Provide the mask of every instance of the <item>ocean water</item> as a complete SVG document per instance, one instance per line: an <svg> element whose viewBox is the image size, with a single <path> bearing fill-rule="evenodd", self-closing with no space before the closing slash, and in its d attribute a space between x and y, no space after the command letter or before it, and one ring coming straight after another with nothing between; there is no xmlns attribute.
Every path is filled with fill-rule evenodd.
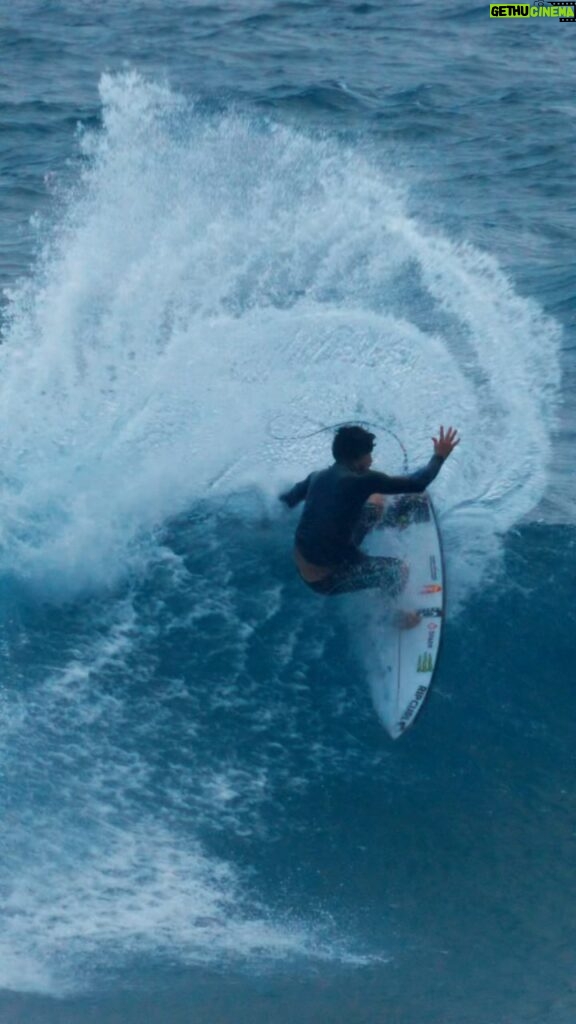
<svg viewBox="0 0 576 1024"><path fill-rule="evenodd" d="M0 0L0 310L0 855L0 1021L4 1024L293 1024L572 1024L576 1018L576 704L574 583L576 578L574 202L571 197L576 115L572 92L576 26L552 19L490 20L488 5L408 2L395 10L373 2L224 2ZM439 422L456 424L463 441L431 488L445 541L449 599L442 658L429 699L413 729L398 742L389 741L372 708L362 645L344 601L322 601L295 578L290 552L295 519L276 500L282 487L329 461L327 425L354 417L380 423L377 465L398 472L399 452L388 431L402 436L414 467L427 458Z"/></svg>

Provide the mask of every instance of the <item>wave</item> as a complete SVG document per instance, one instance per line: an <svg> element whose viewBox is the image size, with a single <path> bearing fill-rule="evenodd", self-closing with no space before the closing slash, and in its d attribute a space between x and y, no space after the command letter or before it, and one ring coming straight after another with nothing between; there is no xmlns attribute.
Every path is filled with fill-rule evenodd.
<svg viewBox="0 0 576 1024"><path fill-rule="evenodd" d="M408 215L402 187L359 149L327 136L303 133L244 112L209 114L166 89L130 73L101 78L102 125L81 135L78 180L62 192L53 225L40 227L42 249L29 278L12 290L0 354L0 555L4 673L2 770L17 813L7 818L2 885L8 912L0 981L8 987L60 992L86 977L88 962L105 967L119 955L169 955L191 962L297 956L355 960L360 955L337 929L267 908L236 861L236 840L266 835L265 816L278 793L299 793L330 771L365 771L366 751L350 737L371 715L348 685L358 668L341 646L339 611L305 601L289 565L291 520L277 509L277 490L327 460L327 435L303 436L320 426L354 417L383 423L405 439L413 465L429 457L430 437L442 420L460 427L463 443L433 486L444 534L453 607L460 606L500 562L500 536L534 509L545 491L559 380L559 329L532 301L520 297L494 260L468 245L456 245ZM382 430L377 451L382 467L400 469L398 448ZM347 723L346 750L333 722Z"/></svg>
<svg viewBox="0 0 576 1024"><path fill-rule="evenodd" d="M102 586L139 560L143 541L167 517L178 514L201 496L227 494L251 484L271 496L280 483L326 459L325 442L275 442L273 424L287 411L296 436L303 422L331 422L355 416L392 422L406 440L414 463L428 456L430 435L442 419L459 425L464 444L434 489L452 544L462 553L467 545L469 518L458 527L460 507L483 509L474 521L480 552L469 582L481 575L496 536L535 507L544 490L558 383L559 329L532 301L519 297L493 258L428 231L406 214L402 190L362 154L327 137L303 135L268 120L237 113L207 116L171 92L131 72L101 79L102 127L81 135L82 172L63 198L60 218L50 229L32 276L12 291L1 353L2 515L1 570L55 593Z"/></svg>

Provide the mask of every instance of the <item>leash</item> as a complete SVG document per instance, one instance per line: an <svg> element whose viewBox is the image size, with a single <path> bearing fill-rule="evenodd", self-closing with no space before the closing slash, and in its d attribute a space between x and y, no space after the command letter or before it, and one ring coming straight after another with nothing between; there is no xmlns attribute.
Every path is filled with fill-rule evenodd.
<svg viewBox="0 0 576 1024"><path fill-rule="evenodd" d="M280 441L304 440L325 432L332 431L345 426L353 426L370 427L385 433L396 441L402 453L403 465L403 472L408 472L409 463L407 450L401 440L394 431L384 424L375 421L359 420L354 420L353 423L346 421L321 426L314 430L303 434L289 435L282 436L270 431L270 436L274 439Z"/></svg>

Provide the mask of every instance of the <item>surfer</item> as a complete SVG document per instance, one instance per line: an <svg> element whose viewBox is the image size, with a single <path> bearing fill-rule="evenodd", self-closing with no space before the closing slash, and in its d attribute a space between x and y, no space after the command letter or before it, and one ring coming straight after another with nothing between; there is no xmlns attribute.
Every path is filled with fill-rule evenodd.
<svg viewBox="0 0 576 1024"><path fill-rule="evenodd" d="M433 438L434 454L425 467L405 476L391 476L371 469L375 435L360 426L341 426L336 432L332 443L333 465L326 469L312 473L279 497L290 509L305 501L301 518L296 531L294 554L297 569L304 582L317 594L332 595L372 588L380 588L391 598L397 597L405 587L408 577L408 566L398 558L370 556L358 549L361 541L382 515L383 496L407 493L421 493L436 477L443 463L460 441L455 428L441 426L438 438ZM420 621L416 613L402 613L399 625L408 628Z"/></svg>

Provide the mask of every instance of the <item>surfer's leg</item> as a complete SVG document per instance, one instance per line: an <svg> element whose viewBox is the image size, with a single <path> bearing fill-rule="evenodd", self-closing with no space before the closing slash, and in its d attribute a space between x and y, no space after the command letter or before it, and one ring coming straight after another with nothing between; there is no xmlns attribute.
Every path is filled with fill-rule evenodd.
<svg viewBox="0 0 576 1024"><path fill-rule="evenodd" d="M368 589L380 589L384 606L388 605L391 624L399 629L406 630L416 627L422 619L419 612L393 609L393 602L406 586L409 573L408 566L399 559L364 555L359 553L361 557L345 564L329 577L317 582L306 584L312 589L327 596L333 596Z"/></svg>
<svg viewBox="0 0 576 1024"><path fill-rule="evenodd" d="M397 628L403 630L412 629L419 624L421 618L420 613L393 608L393 601L405 588L408 577L408 566L399 559L363 556L361 560L348 563L329 577L315 583L306 584L312 589L327 596L333 596L368 589L380 589L383 607L387 606L390 623Z"/></svg>
<svg viewBox="0 0 576 1024"><path fill-rule="evenodd" d="M353 543L358 547L368 532L381 522L383 515L385 500L383 495L375 494L370 496L364 505L358 518L353 535Z"/></svg>
<svg viewBox="0 0 576 1024"><path fill-rule="evenodd" d="M408 579L408 566L399 558L371 556L363 554L357 560L345 563L328 578L322 581L322 592L328 595L335 595L367 589L380 589L390 598L396 598L405 587Z"/></svg>
<svg viewBox="0 0 576 1024"><path fill-rule="evenodd" d="M384 606L388 606L388 614L391 625L402 630L408 630L416 627L422 621L419 612L393 609L393 603L405 587L407 582L409 573L408 566L399 559L363 555L361 562L353 563L345 570L338 573L338 578L330 577L330 581L322 581L332 583L332 589L324 591L327 595L337 595L367 589L379 589Z"/></svg>

